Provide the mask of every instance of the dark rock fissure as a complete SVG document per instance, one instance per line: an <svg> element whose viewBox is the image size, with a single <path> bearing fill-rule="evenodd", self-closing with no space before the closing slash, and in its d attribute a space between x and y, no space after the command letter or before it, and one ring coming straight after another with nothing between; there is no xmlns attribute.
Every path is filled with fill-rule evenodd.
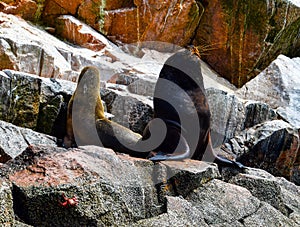
<svg viewBox="0 0 300 227"><path fill-rule="evenodd" d="M25 206L27 199L24 193L14 184L13 183L12 190L13 204L13 208L15 215L18 219L27 224L31 225L31 224L28 218L28 211Z"/></svg>

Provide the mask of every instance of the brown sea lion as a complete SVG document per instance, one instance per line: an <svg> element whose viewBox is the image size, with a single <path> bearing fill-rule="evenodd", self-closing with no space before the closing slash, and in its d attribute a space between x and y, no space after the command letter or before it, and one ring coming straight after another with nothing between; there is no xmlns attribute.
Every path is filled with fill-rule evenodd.
<svg viewBox="0 0 300 227"><path fill-rule="evenodd" d="M201 70L201 64L199 58L194 54L188 50L184 50L177 53L168 58L161 71L155 88L154 97L154 118L161 119L165 123L167 130L167 134L163 142L154 150L158 153L149 159L154 161L171 160L179 160L187 158L215 162L224 166L233 166L242 167L242 164L238 163L216 155L212 146L210 134L210 122L211 114L205 92ZM142 140L148 140L152 135L146 126Z"/></svg>
<svg viewBox="0 0 300 227"><path fill-rule="evenodd" d="M77 87L68 105L67 118L67 132L64 138L64 144L65 148L84 145L95 145L102 146L114 149L116 151L131 154L130 147L133 147L141 137L141 135L137 134L125 127L109 120L105 118L103 106L100 95L100 75L99 71L96 67L88 66L83 69L79 77Z"/></svg>

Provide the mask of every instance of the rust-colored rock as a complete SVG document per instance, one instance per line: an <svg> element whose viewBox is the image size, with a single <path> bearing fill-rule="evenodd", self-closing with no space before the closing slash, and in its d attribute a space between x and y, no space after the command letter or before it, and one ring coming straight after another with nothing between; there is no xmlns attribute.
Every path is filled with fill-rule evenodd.
<svg viewBox="0 0 300 227"><path fill-rule="evenodd" d="M44 5L44 9L42 15L42 20L49 26L53 26L57 25L55 23L57 17L61 15L68 14L68 10L63 8L54 1L48 0L50 1L46 1Z"/></svg>
<svg viewBox="0 0 300 227"><path fill-rule="evenodd" d="M103 9L102 5L101 4L102 1L100 0L86 0L82 2L78 9L78 18L82 20L89 25L98 30L99 30L99 25L98 20L103 20L103 18L104 17L98 16L102 14L100 13Z"/></svg>
<svg viewBox="0 0 300 227"><path fill-rule="evenodd" d="M78 18L109 37L112 41L120 41L124 43L133 43L149 41L156 41L155 45L147 46L167 51L164 46L159 45L157 41L169 43L186 47L191 43L199 47L202 59L208 63L216 71L222 76L238 87L240 87L269 65L280 53L290 57L300 56L300 41L298 34L300 27L300 5L294 1L281 1L275 5L274 1L229 1L221 0L203 1L189 0L185 1L171 0L127 0L123 1L117 0L108 1L98 0L77 0L73 1L53 0L38 1L28 0L8 1L0 2L0 11L19 15L26 19L42 22L48 26L55 26L57 17L68 14ZM85 41L90 41L89 37Z"/></svg>
<svg viewBox="0 0 300 227"><path fill-rule="evenodd" d="M145 2L139 1L134 2L136 7L126 8L115 10L106 11L103 25L100 30L109 36L115 37L115 39L128 43L132 43L140 41L159 41L172 43L184 46L190 42L197 27L200 19L199 9L197 3L193 0L179 2L172 0L167 1L149 1Z"/></svg>
<svg viewBox="0 0 300 227"><path fill-rule="evenodd" d="M198 6L195 1L191 0L187 1L170 1L166 4L163 4L161 9L156 13L152 13L152 17L150 17L150 22L141 37L141 41L159 41L171 43L182 46L189 44L199 23L200 15ZM150 11L155 12L153 9ZM147 7L145 4L143 7Z"/></svg>
<svg viewBox="0 0 300 227"><path fill-rule="evenodd" d="M62 8L68 11L68 13L73 14L75 14L77 11L77 9L82 2L82 0L74 0L70 1L60 0L50 0L54 2Z"/></svg>
<svg viewBox="0 0 300 227"><path fill-rule="evenodd" d="M57 34L64 38L73 43L92 50L95 51L99 51L106 47L106 45L100 40L95 36L98 34L91 29L86 25L81 23L81 22L74 18L70 16L62 16L57 18L57 24L56 28Z"/></svg>
<svg viewBox="0 0 300 227"><path fill-rule="evenodd" d="M5 40L1 39L0 42L0 70L7 69L15 69L15 65L14 58L13 54L9 54L13 52L11 52L11 48L10 46Z"/></svg>
<svg viewBox="0 0 300 227"><path fill-rule="evenodd" d="M31 21L35 20L36 16L36 11L37 13L38 6L36 2L32 0L18 0L14 1L9 1L5 3L5 1L3 2L2 0L0 3L0 12L5 12L3 13L18 15L25 19L26 20L31 20Z"/></svg>
<svg viewBox="0 0 300 227"><path fill-rule="evenodd" d="M104 7L105 7L105 10L112 10L124 8L130 8L135 7L134 2L136 1L132 0L109 0L111 1L106 1L106 3Z"/></svg>
<svg viewBox="0 0 300 227"><path fill-rule="evenodd" d="M195 46L200 46L200 50L204 52L202 58L207 62L220 74L234 84L239 87L256 75L267 66L281 53L283 53L288 56L292 56L299 55L299 47L300 43L294 31L298 31L300 27L300 22L299 17L300 13L300 9L293 5L284 1L278 4L255 0L246 2L238 1L212 0L204 4L205 11L201 19L194 42Z"/></svg>

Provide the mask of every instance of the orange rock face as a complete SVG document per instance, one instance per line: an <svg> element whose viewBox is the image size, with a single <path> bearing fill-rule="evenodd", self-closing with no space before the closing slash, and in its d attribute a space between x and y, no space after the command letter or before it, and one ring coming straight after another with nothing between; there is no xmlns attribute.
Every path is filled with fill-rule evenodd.
<svg viewBox="0 0 300 227"><path fill-rule="evenodd" d="M48 26L55 26L57 17L64 15L71 15L86 23L107 36L113 41L120 41L124 43L133 43L149 41L157 41L169 43L185 47L191 43L199 47L202 59L208 63L212 68L239 88L269 65L280 53L290 57L300 56L300 41L298 33L300 26L300 8L287 1L282 1L276 4L272 1L263 1L257 0L241 1L213 0L209 1L185 0L112 0L108 1L102 0L76 0L72 1L54 0L35 1L31 0L7 0L0 2L0 11L19 15L28 20L41 22ZM163 48L156 44L151 46L163 51ZM89 38L83 40L90 42Z"/></svg>
<svg viewBox="0 0 300 227"><path fill-rule="evenodd" d="M99 22L98 24L99 17L101 6L101 0L86 0L82 2L78 9L78 18L82 20L86 23L91 26L97 30L99 30Z"/></svg>
<svg viewBox="0 0 300 227"><path fill-rule="evenodd" d="M18 0L16 1L9 1L6 3L1 1L0 4L0 12L5 12L3 13L18 15L25 19L26 20L35 20L38 7L36 2L32 0Z"/></svg>
<svg viewBox="0 0 300 227"><path fill-rule="evenodd" d="M74 0L70 1L70 0L69 1L61 0L51 0L54 2L62 8L68 11L68 13L73 14L75 14L77 11L77 9L82 2L82 0Z"/></svg>
<svg viewBox="0 0 300 227"><path fill-rule="evenodd" d="M198 6L196 2L192 0L179 2L174 0L164 1L153 1L135 1L135 7L106 11L102 31L109 36L112 36L116 39L128 43L134 43L140 41L159 41L177 44L183 46L189 43L199 23L200 16Z"/></svg>
<svg viewBox="0 0 300 227"><path fill-rule="evenodd" d="M43 17L43 21L49 26L55 26L56 22L55 22L57 17L61 15L67 14L68 12L68 10L63 8L55 2L50 0L45 2L44 9L42 17Z"/></svg>
<svg viewBox="0 0 300 227"><path fill-rule="evenodd" d="M73 43L81 46L95 51L99 51L103 49L106 45L98 39L92 34L90 30L88 32L87 30L87 26L81 23L77 20L72 20L72 18L68 17L60 16L62 17L57 18L57 26L56 32L62 37Z"/></svg>
<svg viewBox="0 0 300 227"><path fill-rule="evenodd" d="M296 21L300 14L299 9L295 11L295 6L292 10L290 5L285 3L276 5L261 1L256 0L247 2L218 0L211 0L205 6L205 12L201 18L201 22L197 30L197 34L194 40L194 45L199 46L203 53L202 58L208 63L220 74L234 84L239 87L256 75L267 66L281 53L285 52L289 56L287 49L280 45L279 49L275 51L275 42L285 39L284 43L294 43L294 41L284 37L288 31L284 29ZM289 7L290 9L289 14L284 14Z"/></svg>

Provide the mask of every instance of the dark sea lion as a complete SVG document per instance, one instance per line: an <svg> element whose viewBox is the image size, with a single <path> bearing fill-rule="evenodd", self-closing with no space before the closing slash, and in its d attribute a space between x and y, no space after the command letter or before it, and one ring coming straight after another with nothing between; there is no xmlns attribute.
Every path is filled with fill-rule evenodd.
<svg viewBox="0 0 300 227"><path fill-rule="evenodd" d="M85 145L96 145L111 148L116 151L130 154L135 151L130 150L130 147L134 147L138 140L141 139L141 135L136 133L125 127L107 119L104 114L104 109L100 95L100 75L99 71L96 67L88 66L83 69L79 77L77 87L68 105L66 131L66 135L64 138L64 145L66 148Z"/></svg>
<svg viewBox="0 0 300 227"><path fill-rule="evenodd" d="M167 134L162 144L153 150L158 153L149 159L154 161L171 160L181 160L187 158L215 162L223 166L233 166L242 167L241 164L216 155L212 146L210 134L210 124L211 114L205 92L201 70L201 64L199 58L189 50L185 50L177 53L168 58L163 67L159 75L154 94L154 117L163 120L167 128ZM142 140L146 140L152 136L146 126Z"/></svg>
<svg viewBox="0 0 300 227"><path fill-rule="evenodd" d="M143 133L143 137L127 128L105 118L104 111L100 95L100 74L98 69L90 66L83 69L79 77L77 88L72 97L68 106L67 121L67 133L64 139L64 146L67 147L86 145L95 145L110 148L118 152L126 153L138 157L147 157L151 150L157 153L149 159L154 161L171 160L180 160L188 158L199 160L213 161L222 165L242 167L238 163L219 157L214 153L211 142L210 133L210 113L209 108L205 94L199 59L188 51L183 51L175 54L168 59L161 70L155 90L154 105L154 119L150 121Z"/></svg>

